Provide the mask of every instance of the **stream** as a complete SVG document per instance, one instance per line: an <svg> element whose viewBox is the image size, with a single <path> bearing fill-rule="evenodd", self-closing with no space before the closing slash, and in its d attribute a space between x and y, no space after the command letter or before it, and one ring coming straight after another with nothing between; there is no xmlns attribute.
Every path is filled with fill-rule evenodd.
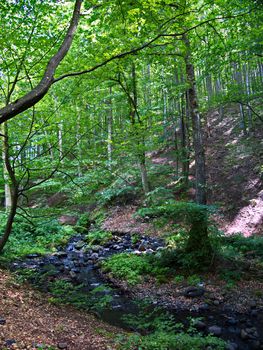
<svg viewBox="0 0 263 350"><path fill-rule="evenodd" d="M22 260L18 260L12 263L12 270L25 269L31 269L43 275L52 270L51 278L57 278L72 282L74 285L81 286L82 293L92 294L95 301L108 301L95 311L96 315L112 325L135 331L137 327L133 327L124 319L127 314L138 316L144 309L146 303L133 300L131 296L110 283L100 269L100 262L113 254L124 252L138 254L153 254L164 248L164 242L160 239L145 236L141 236L138 242L133 242L130 234L117 235L103 245L88 247L84 235L77 235L71 238L65 247L59 247L53 255L42 256L35 254L30 254ZM251 310L245 314L241 314L234 312L224 304L215 307L211 306L194 311L167 307L157 301L147 306L148 312L155 311L158 305L165 312L169 311L174 318L176 323L180 322L187 328L189 324L189 318L203 318L196 323L196 328L205 335L209 333L228 341L227 350L238 350L263 349L263 310L252 304ZM40 289L45 291L45 287L49 284L44 282ZM195 292L194 288L189 288L190 292Z"/></svg>

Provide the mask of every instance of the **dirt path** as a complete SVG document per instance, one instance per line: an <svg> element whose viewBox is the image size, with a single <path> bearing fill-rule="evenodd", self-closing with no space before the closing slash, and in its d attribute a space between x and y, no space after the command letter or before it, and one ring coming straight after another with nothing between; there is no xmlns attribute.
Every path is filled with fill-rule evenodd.
<svg viewBox="0 0 263 350"><path fill-rule="evenodd" d="M0 288L1 292L0 305L0 349L14 349L23 350L48 349L45 345L53 346L52 349L79 350L110 350L114 349L113 341L112 339L118 331L117 329L101 322L91 315L76 310L68 306L57 306L52 304L42 295L29 287L22 286L14 282L11 277L6 271L0 270Z"/></svg>

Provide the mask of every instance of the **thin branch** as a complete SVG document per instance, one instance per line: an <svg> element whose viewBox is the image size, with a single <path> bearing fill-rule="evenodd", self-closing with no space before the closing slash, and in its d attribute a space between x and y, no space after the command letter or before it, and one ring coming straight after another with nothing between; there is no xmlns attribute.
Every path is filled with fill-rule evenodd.
<svg viewBox="0 0 263 350"><path fill-rule="evenodd" d="M131 49L125 52L115 55L108 59L94 66L93 67L82 71L76 72L67 73L59 77L54 79L53 84L62 80L66 78L71 77L79 76L85 74L90 73L102 67L115 60L121 59L129 55L134 54L141 51L146 48L151 47L149 46L160 38L165 37L181 37L191 31L203 25L217 20L237 18L238 17L246 15L252 12L253 10L254 9L250 9L250 10L242 14L217 17L203 21L192 27L187 29L182 32L178 33L173 33L169 34L161 33L155 36L154 38L140 46L136 48Z"/></svg>

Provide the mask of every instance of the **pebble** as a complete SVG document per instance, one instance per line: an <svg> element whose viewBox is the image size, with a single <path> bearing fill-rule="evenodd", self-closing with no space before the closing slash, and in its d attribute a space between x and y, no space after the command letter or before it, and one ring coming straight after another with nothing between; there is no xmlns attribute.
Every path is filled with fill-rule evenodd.
<svg viewBox="0 0 263 350"><path fill-rule="evenodd" d="M202 311L203 310L204 311L209 309L209 305L206 303L204 303L199 306L199 310Z"/></svg>
<svg viewBox="0 0 263 350"><path fill-rule="evenodd" d="M196 329L200 330L204 330L206 328L206 324L203 322L199 320L200 321L195 322L194 326L195 326Z"/></svg>
<svg viewBox="0 0 263 350"><path fill-rule="evenodd" d="M6 320L2 318L0 318L0 325L5 325L6 324Z"/></svg>
<svg viewBox="0 0 263 350"><path fill-rule="evenodd" d="M227 344L225 350L237 350L238 349L238 345L236 343L232 342L231 342Z"/></svg>
<svg viewBox="0 0 263 350"><path fill-rule="evenodd" d="M242 329L240 333L240 335L241 339L245 340L248 339L248 335L246 331L243 329Z"/></svg>
<svg viewBox="0 0 263 350"><path fill-rule="evenodd" d="M97 260L99 256L99 254L98 253L94 253L89 257L93 260Z"/></svg>
<svg viewBox="0 0 263 350"><path fill-rule="evenodd" d="M67 349L67 344L62 342L60 343L58 343L57 346L59 349Z"/></svg>
<svg viewBox="0 0 263 350"><path fill-rule="evenodd" d="M231 325L235 325L239 322L234 318L230 318L227 320L227 324Z"/></svg>
<svg viewBox="0 0 263 350"><path fill-rule="evenodd" d="M8 339L5 341L5 345L7 346L11 346L16 343L16 340L14 339Z"/></svg>
<svg viewBox="0 0 263 350"><path fill-rule="evenodd" d="M220 336L222 333L222 328L218 326L215 325L208 328L209 333L210 333L216 336Z"/></svg>

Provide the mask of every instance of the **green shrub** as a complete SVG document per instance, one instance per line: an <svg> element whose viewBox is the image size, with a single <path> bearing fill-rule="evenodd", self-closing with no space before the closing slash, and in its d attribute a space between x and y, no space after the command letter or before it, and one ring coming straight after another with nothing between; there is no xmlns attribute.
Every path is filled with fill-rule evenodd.
<svg viewBox="0 0 263 350"><path fill-rule="evenodd" d="M96 231L89 232L89 233L86 237L86 241L87 241L89 245L102 245L112 239L112 233L107 231L98 230Z"/></svg>
<svg viewBox="0 0 263 350"><path fill-rule="evenodd" d="M243 257L247 255L263 260L263 237L259 236L245 237L241 234L232 235L227 237L225 236L221 237L221 250L225 256L231 259L235 259Z"/></svg>
<svg viewBox="0 0 263 350"><path fill-rule="evenodd" d="M113 256L103 262L102 267L104 271L109 272L115 277L127 281L131 285L135 284L140 283L145 275L150 275L156 278L158 284L166 283L171 276L172 271L169 266L164 266L158 263L158 259L151 255L137 255L125 253L120 253Z"/></svg>
<svg viewBox="0 0 263 350"><path fill-rule="evenodd" d="M105 308L110 306L112 300L112 296L108 293L103 293L110 288L103 285L99 286L88 293L83 290L83 285L73 285L71 282L60 279L58 279L48 284L52 297L48 300L52 303L59 304L68 304L73 305L78 308L83 309L93 310L100 311Z"/></svg>
<svg viewBox="0 0 263 350"><path fill-rule="evenodd" d="M164 187L158 187L153 190L147 193L146 195L145 204L148 205L159 205L163 204L167 201L173 199L174 196L172 191L171 190Z"/></svg>
<svg viewBox="0 0 263 350"><path fill-rule="evenodd" d="M190 285L198 285L201 281L200 277L198 275L194 274L195 275L190 275L187 279L187 283Z"/></svg>
<svg viewBox="0 0 263 350"><path fill-rule="evenodd" d="M125 175L121 177L123 178L119 178L113 183L108 187L102 191L98 193L98 200L102 205L117 203L124 203L124 204L133 200L138 194L140 190L140 188L136 186L136 182L132 181L132 179L127 175ZM126 180L127 177L127 182Z"/></svg>
<svg viewBox="0 0 263 350"><path fill-rule="evenodd" d="M208 348L208 346L216 350L225 350L225 342L222 340L215 337L209 336L202 337L201 335L193 335L185 333L178 333L162 331L157 331L149 335L144 336L134 335L130 336L127 341L122 343L122 349L133 350L139 349L144 350L202 350Z"/></svg>
<svg viewBox="0 0 263 350"><path fill-rule="evenodd" d="M115 277L125 280L132 285L141 282L143 275L147 273L151 270L151 266L145 256L140 256L124 253L114 255L102 263L102 267L104 271L109 272Z"/></svg>
<svg viewBox="0 0 263 350"><path fill-rule="evenodd" d="M74 228L77 232L83 234L83 233L87 233L89 231L91 224L91 218L89 213L83 213L79 218L77 222L77 224Z"/></svg>
<svg viewBox="0 0 263 350"><path fill-rule="evenodd" d="M22 257L28 254L34 253L45 254L49 253L55 250L55 247L59 245L64 244L68 241L69 237L75 233L74 229L70 226L61 226L55 219L46 221L40 220L35 220L31 223L27 220L18 216L15 220L11 234L4 250L1 255L1 259L3 262L12 260L18 257ZM0 229L3 230L5 222L5 215L1 215L2 220L0 225Z"/></svg>
<svg viewBox="0 0 263 350"><path fill-rule="evenodd" d="M180 323L176 323L173 316L167 312L163 312L158 308L150 309L146 302L141 308L138 315L130 315L127 319L129 324L134 327L142 333L147 334L143 336L137 334L122 338L118 342L122 345L121 349L134 350L140 349L145 350L202 350L210 346L214 349L219 350L223 350L225 347L225 342L222 340L212 336L201 336L191 324L188 330L184 332L184 326Z"/></svg>

